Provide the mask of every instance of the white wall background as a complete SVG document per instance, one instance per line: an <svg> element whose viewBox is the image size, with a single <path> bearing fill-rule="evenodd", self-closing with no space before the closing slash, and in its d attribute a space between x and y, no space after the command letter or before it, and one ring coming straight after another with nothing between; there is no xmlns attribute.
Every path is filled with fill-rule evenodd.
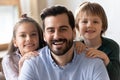
<svg viewBox="0 0 120 80"><path fill-rule="evenodd" d="M120 17L120 8L119 10L120 6L120 0L113 0L115 1L111 0L88 0L87 1L96 2L102 5L107 15L108 19L108 29L105 35L107 37L111 38L116 41L120 44L120 19L119 21ZM34 0L33 1L34 1L38 4L34 5L36 4L32 4L30 2L32 1L32 0L30 1L31 0L22 0L20 1L24 1L20 3L25 6L22 8L22 13L26 12L34 17L35 19L40 21L39 15L41 11L43 8L57 4L60 4L65 6L69 9L71 9L74 14L76 8L84 1L85 1L87 0ZM29 5L28 3L29 3L31 4L30 5ZM30 6L31 5L32 7L30 7ZM25 1L27 2L24 2Z"/></svg>

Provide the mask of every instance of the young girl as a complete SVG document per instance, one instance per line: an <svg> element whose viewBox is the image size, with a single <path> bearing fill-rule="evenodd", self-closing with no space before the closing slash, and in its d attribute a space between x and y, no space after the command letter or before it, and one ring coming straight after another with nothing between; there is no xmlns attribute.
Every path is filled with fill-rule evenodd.
<svg viewBox="0 0 120 80"><path fill-rule="evenodd" d="M119 58L120 60L119 55L119 45L114 41L112 39L106 38L102 36L105 32L106 31L108 26L107 19L105 12L101 5L100 5L96 3L85 2L81 4L76 11L75 17L76 19L76 27L83 39L83 43L89 48L94 48L100 50L100 51L96 53L96 50L94 50L94 53L92 52L87 53L86 55L89 57L95 58L96 57L101 58L104 62L107 68L110 78L110 80L120 80L120 67Z"/></svg>
<svg viewBox="0 0 120 80"><path fill-rule="evenodd" d="M6 80L17 80L19 73L20 70L25 59L27 59L33 56L37 56L38 55L37 52L34 51L41 48L45 45L45 43L42 36L43 36L43 34L42 30L37 22L31 18L27 17L26 14L22 16L22 17L16 24L13 31L13 35L12 40L9 46L8 53L3 59L2 62L3 71L5 76Z"/></svg>

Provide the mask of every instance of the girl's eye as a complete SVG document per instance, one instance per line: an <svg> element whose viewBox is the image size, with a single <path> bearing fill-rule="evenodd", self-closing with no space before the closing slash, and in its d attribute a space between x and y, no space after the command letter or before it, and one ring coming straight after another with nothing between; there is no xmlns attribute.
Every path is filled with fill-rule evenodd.
<svg viewBox="0 0 120 80"><path fill-rule="evenodd" d="M25 34L21 34L20 37L26 37L26 35Z"/></svg>
<svg viewBox="0 0 120 80"><path fill-rule="evenodd" d="M36 33L32 33L31 36L36 36L38 34Z"/></svg>

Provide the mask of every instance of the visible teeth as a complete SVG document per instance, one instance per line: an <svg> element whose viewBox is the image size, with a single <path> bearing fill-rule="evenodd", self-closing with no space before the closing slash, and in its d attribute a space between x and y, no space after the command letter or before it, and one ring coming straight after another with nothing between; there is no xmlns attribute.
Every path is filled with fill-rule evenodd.
<svg viewBox="0 0 120 80"><path fill-rule="evenodd" d="M62 44L63 42L64 41L60 42L54 42L54 44L59 45L57 44Z"/></svg>
<svg viewBox="0 0 120 80"><path fill-rule="evenodd" d="M53 39L52 44L56 45L60 45L64 43L64 42L68 40L65 39L57 39L59 40L54 40Z"/></svg>
<svg viewBox="0 0 120 80"><path fill-rule="evenodd" d="M28 46L34 46L31 44L27 44L29 45L25 45Z"/></svg>

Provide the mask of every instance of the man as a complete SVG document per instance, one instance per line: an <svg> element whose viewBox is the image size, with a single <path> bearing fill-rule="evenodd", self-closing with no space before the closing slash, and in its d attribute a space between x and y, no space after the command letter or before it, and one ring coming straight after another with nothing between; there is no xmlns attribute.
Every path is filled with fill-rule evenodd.
<svg viewBox="0 0 120 80"><path fill-rule="evenodd" d="M22 68L20 73L19 80L109 80L109 78L106 69L102 60L96 58L94 59L88 58L85 56L85 52L79 54L75 51L73 41L76 35L75 28L75 24L74 17L71 11L69 11L63 6L53 6L51 7L46 9L42 12L41 16L43 23L44 39L46 42L48 46L44 47L43 49L39 50L39 56L36 57L29 60L26 60Z"/></svg>

